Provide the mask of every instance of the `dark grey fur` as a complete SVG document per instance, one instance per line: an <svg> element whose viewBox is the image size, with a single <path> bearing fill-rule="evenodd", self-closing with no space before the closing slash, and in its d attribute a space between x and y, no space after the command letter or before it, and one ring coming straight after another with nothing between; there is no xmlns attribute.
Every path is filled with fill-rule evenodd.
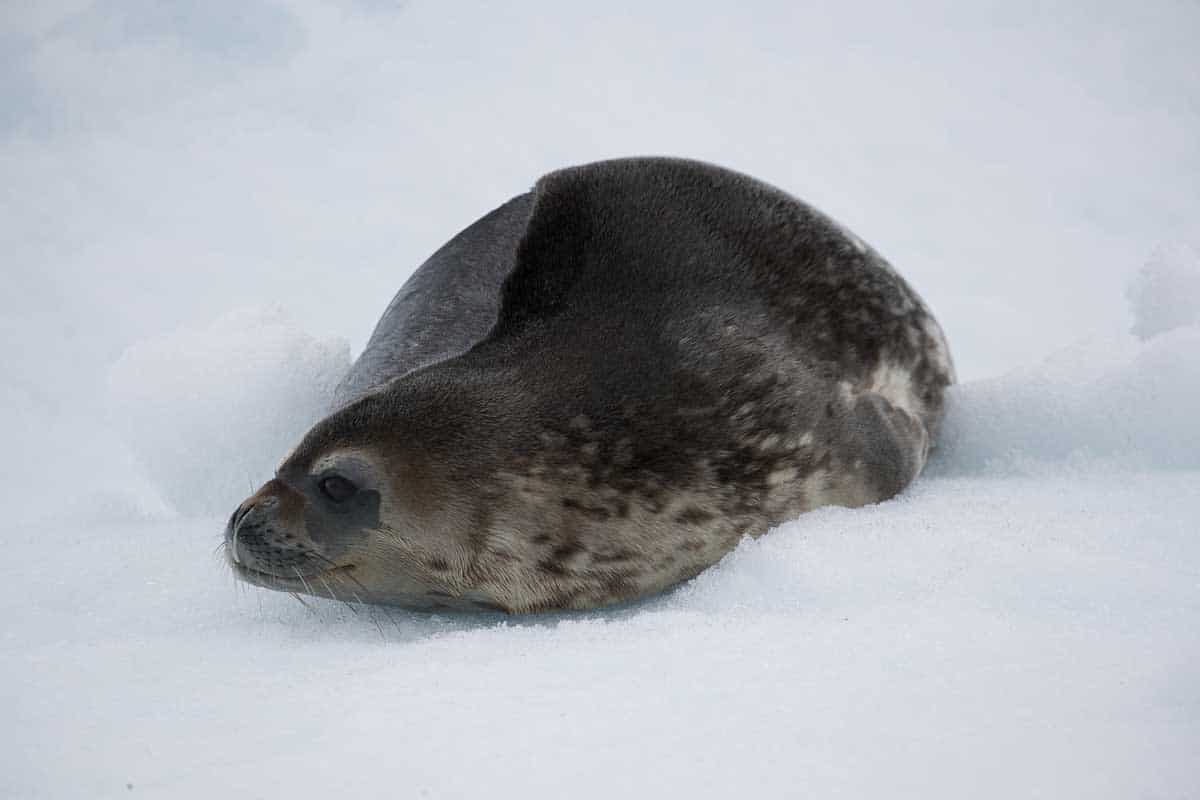
<svg viewBox="0 0 1200 800"><path fill-rule="evenodd" d="M305 524L307 546L324 553L358 552L348 563L372 599L421 606L471 607L484 602L511 611L590 607L637 597L688 578L720 558L745 534L756 534L821 504L860 505L892 497L920 473L954 372L941 331L919 298L879 255L810 206L751 178L701 163L668 159L625 159L558 171L462 232L419 269L394 299L339 393L339 409L314 428L281 468L279 479L315 504L312 467L347 451L373 465L381 521L373 525Z"/></svg>

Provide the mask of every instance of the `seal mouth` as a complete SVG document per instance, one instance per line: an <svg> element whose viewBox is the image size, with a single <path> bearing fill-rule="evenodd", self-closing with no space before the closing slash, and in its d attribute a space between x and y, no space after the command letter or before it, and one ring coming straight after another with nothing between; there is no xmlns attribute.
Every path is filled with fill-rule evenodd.
<svg viewBox="0 0 1200 800"><path fill-rule="evenodd" d="M355 567L351 564L335 566L320 572L309 574L298 573L292 577L257 570L238 563L231 564L236 576L249 583L267 588L289 591L301 591L318 596L322 596L318 589L326 589L328 594L334 594L326 579L341 574L352 572ZM319 586L315 589L313 584L314 580Z"/></svg>

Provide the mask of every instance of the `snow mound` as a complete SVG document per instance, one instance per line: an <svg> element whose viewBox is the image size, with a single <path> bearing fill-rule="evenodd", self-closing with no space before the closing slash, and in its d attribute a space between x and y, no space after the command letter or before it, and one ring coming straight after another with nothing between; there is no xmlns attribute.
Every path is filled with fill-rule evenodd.
<svg viewBox="0 0 1200 800"><path fill-rule="evenodd" d="M975 473L995 469L1001 472L1022 471L1047 463L1073 459L1118 461L1129 467L1200 468L1200 354L1200 327L1190 326L1171 331L1141 344L1131 337L1068 348L1034 368L1017 371L1002 377L953 387L949 395L948 409L938 450L929 468L935 474Z"/></svg>
<svg viewBox="0 0 1200 800"><path fill-rule="evenodd" d="M1200 251L1187 245L1174 245L1159 249L1142 268L1128 287L1127 294L1134 317L1133 333L1144 339L1187 325L1200 323Z"/></svg>
<svg viewBox="0 0 1200 800"><path fill-rule="evenodd" d="M1200 341L1200 255L1194 249L1180 246L1160 249L1140 271L1127 290L1134 321L1133 334L1106 340L1089 341L1061 350L1038 365L995 378L953 387L948 396L947 418L930 470L935 474L973 473L991 469L1025 471L1047 463L1101 459L1128 467L1148 466L1181 469L1200 468Z"/></svg>
<svg viewBox="0 0 1200 800"><path fill-rule="evenodd" d="M304 333L282 311L247 308L227 313L205 328L183 330L129 347L109 371L108 402L116 426L167 501L181 512L191 514L223 514L256 488L313 422L327 412L334 389L349 367L349 345L343 340L320 341Z"/></svg>

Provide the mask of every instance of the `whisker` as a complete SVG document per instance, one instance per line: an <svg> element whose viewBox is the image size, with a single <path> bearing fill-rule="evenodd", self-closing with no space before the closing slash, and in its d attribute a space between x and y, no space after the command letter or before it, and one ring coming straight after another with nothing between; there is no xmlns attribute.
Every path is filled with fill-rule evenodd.
<svg viewBox="0 0 1200 800"><path fill-rule="evenodd" d="M342 599L338 598L326 580L324 575L318 573L315 577L321 582L329 596L330 599L348 608L357 616L357 612L349 603Z"/></svg>
<svg viewBox="0 0 1200 800"><path fill-rule="evenodd" d="M329 599L336 601L338 599L323 575L319 573L315 577L320 581L329 596Z"/></svg>
<svg viewBox="0 0 1200 800"><path fill-rule="evenodd" d="M314 552L310 554L329 565L333 569L337 569L340 571L328 573L337 581L344 577L354 582L365 593L370 594L366 587L347 570L338 569L343 566L318 553Z"/></svg>
<svg viewBox="0 0 1200 800"><path fill-rule="evenodd" d="M304 576L297 567L293 567L293 570L302 584L310 595L314 594L313 590L307 581Z"/></svg>
<svg viewBox="0 0 1200 800"><path fill-rule="evenodd" d="M364 603L355 591L351 588L350 592L359 602L367 612L370 619L379 632L381 638L386 638L382 627L374 615L373 607ZM349 603L344 603L357 617L359 612L352 607ZM330 576L337 580L340 573L336 573Z"/></svg>
<svg viewBox="0 0 1200 800"><path fill-rule="evenodd" d="M383 637L383 629L375 617L374 612L374 606L365 603L355 590L349 589L351 594L367 612L372 621L380 632L381 637ZM348 602L347 607L351 609L357 616L359 612L352 607ZM389 615L389 620L391 619Z"/></svg>
<svg viewBox="0 0 1200 800"><path fill-rule="evenodd" d="M310 612L311 614L315 615L317 614L316 609L311 606L304 600L303 600L299 594L292 592L287 593L296 600Z"/></svg>
<svg viewBox="0 0 1200 800"><path fill-rule="evenodd" d="M372 601L371 605L368 605L357 592L352 592L356 598L364 607L371 608L379 608L399 634L403 635L403 630L395 618L392 612L392 608L385 604L375 602L373 595L356 577L348 573L341 573L361 589Z"/></svg>
<svg viewBox="0 0 1200 800"><path fill-rule="evenodd" d="M348 608L357 616L357 611L346 601L338 597L326 580L325 574L319 573L315 576L324 587L330 599ZM340 566L330 559L316 552L311 552L310 555L328 564L333 568ZM329 577L334 577L336 581L336 576L332 575Z"/></svg>
<svg viewBox="0 0 1200 800"><path fill-rule="evenodd" d="M329 578L340 583L345 579L351 582L361 590L362 595L347 586L346 588L354 598L367 612L373 623L380 632L381 637L385 637L381 625L375 616L374 609L378 608L402 637L404 632L386 604L379 603L375 598L373 593L357 578L349 570L337 569L342 566L322 554L315 552L309 554L330 566L331 571L327 574ZM358 616L358 612L349 602L341 601L348 608ZM329 588L325 580L326 574L316 576ZM364 594L370 601L362 598Z"/></svg>
<svg viewBox="0 0 1200 800"><path fill-rule="evenodd" d="M232 583L231 589L234 595L233 601L235 606L239 603L241 598L239 586L241 582L238 578L237 574L230 568L227 573L231 579Z"/></svg>
<svg viewBox="0 0 1200 800"><path fill-rule="evenodd" d="M366 610L377 627L381 627L374 616L374 608L380 608L398 633L403 634L402 630L391 613L387 606L374 602L373 593L368 590L365 585L347 570L341 570L328 574L334 581L339 582L346 579L352 582L366 595L372 598L373 603L368 604L354 589L348 589L353 597ZM320 559L334 568L339 566L336 562L318 553L313 553L314 556ZM358 612L347 602L346 606L357 614Z"/></svg>

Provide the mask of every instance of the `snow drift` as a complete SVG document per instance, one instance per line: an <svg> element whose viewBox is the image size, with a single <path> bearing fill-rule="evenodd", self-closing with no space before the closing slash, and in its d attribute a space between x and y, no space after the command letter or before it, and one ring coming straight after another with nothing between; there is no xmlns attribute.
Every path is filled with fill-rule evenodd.
<svg viewBox="0 0 1200 800"><path fill-rule="evenodd" d="M116 424L164 497L182 512L192 514L224 514L260 486L307 429L327 412L337 384L349 368L349 345L343 340L319 341L300 330L281 310L241 309L227 313L202 330L183 329L161 338L144 341L127 349L109 372L109 402Z"/></svg>
<svg viewBox="0 0 1200 800"><path fill-rule="evenodd" d="M935 473L954 474L992 470L1018 470L1051 460L1100 458L1132 466L1200 469L1200 325L1200 259L1192 249L1178 246L1159 250L1131 283L1128 291L1136 334L1089 341L1060 351L1034 367L1018 370L1000 378L978 381L952 389L940 449L931 466Z"/></svg>

